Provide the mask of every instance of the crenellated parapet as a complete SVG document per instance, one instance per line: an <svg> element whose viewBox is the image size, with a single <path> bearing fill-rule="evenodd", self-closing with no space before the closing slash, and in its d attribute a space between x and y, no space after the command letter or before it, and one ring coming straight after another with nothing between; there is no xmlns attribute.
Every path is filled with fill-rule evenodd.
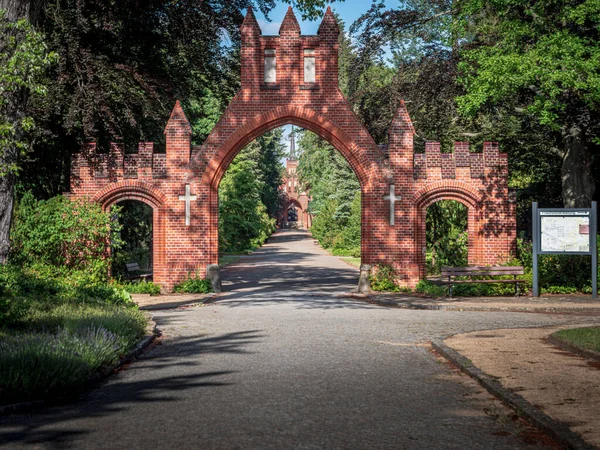
<svg viewBox="0 0 600 450"><path fill-rule="evenodd" d="M154 142L140 142L137 149L137 153L125 153L123 144L111 143L109 153L98 153L96 142L91 142L84 145L81 152L74 154L71 161L71 174L80 178L93 178L99 180L105 179L111 183L122 179L153 179L166 178L167 174L166 153L154 153Z"/></svg>
<svg viewBox="0 0 600 450"><path fill-rule="evenodd" d="M483 178L492 173L498 173L499 168L508 168L507 155L499 152L498 142L484 142L483 153L475 153L470 151L470 144L466 142L455 142L453 153L442 153L440 142L426 142L425 153L414 153L414 179L472 179Z"/></svg>
<svg viewBox="0 0 600 450"><path fill-rule="evenodd" d="M139 142L135 153L126 152L123 144L117 143L111 143L108 152L98 152L96 142L90 142L82 146L81 151L72 155L71 164L71 191L77 195L93 195L95 191L111 183L115 183L127 180L154 181L164 184L167 180L178 182L191 172L189 165L191 149L191 128L178 101L175 106L165 128L166 152L157 152L154 142Z"/></svg>

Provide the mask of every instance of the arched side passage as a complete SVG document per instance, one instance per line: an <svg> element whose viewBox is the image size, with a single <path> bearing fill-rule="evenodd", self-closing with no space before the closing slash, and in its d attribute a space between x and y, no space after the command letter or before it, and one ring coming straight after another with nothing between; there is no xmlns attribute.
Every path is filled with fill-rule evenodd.
<svg viewBox="0 0 600 450"><path fill-rule="evenodd" d="M142 181L133 180L131 181L126 181L110 184L102 189L94 195L93 200L101 204L103 208L109 207L113 204L123 200L137 200L148 204L154 208L158 208L167 201L166 195L154 186Z"/></svg>
<svg viewBox="0 0 600 450"><path fill-rule="evenodd" d="M153 276L154 283L162 284L166 284L168 280L168 271L166 265L165 219L167 198L165 194L155 187L147 183L135 180L131 180L112 184L107 186L98 192L92 199L97 202L102 206L103 210L108 210L112 205L125 200L132 200L139 201L150 206L153 212L152 215L153 221L152 228L153 250L152 258Z"/></svg>
<svg viewBox="0 0 600 450"><path fill-rule="evenodd" d="M421 250L417 256L420 278L426 278L426 216L428 207L441 200L454 200L466 206L468 210L468 265L475 265L481 263L482 246L480 241L481 225L477 219L483 196L473 187L461 182L452 181L441 184L433 184L422 189L413 196L411 201L415 209L415 220L414 229L417 248Z"/></svg>

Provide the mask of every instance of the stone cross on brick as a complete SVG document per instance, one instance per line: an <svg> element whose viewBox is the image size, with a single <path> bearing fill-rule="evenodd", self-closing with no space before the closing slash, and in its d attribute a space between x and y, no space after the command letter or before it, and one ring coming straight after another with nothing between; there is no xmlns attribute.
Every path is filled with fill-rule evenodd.
<svg viewBox="0 0 600 450"><path fill-rule="evenodd" d="M180 201L185 201L185 225L188 226L190 225L190 217L191 201L193 201L197 199L197 195L191 195L191 191L190 186L188 183L185 187L185 195L180 195L179 198Z"/></svg>
<svg viewBox="0 0 600 450"><path fill-rule="evenodd" d="M401 196L396 196L395 193L395 186L394 184L390 184L390 191L389 195L386 195L382 198L387 201L388 199L390 202L390 216L389 221L390 225L394 226L395 224L395 202L401 200Z"/></svg>

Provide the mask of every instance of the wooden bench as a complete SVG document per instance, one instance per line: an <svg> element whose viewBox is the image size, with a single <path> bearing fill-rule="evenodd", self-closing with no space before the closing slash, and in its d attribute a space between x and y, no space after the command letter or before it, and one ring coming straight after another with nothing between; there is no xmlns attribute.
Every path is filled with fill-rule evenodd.
<svg viewBox="0 0 600 450"><path fill-rule="evenodd" d="M152 281L152 277L153 275L151 271L145 271L141 270L138 263L126 263L127 274L128 278L132 281Z"/></svg>
<svg viewBox="0 0 600 450"><path fill-rule="evenodd" d="M517 276L525 274L522 266L471 266L469 267L442 267L440 284L449 285L449 296L452 297L452 289L454 284L490 283L511 283L515 284L515 296L519 297L519 284L527 281L523 279L517 279ZM513 279L473 279L473 277L484 277L507 276L513 276ZM456 279L456 277L466 277L469 279Z"/></svg>

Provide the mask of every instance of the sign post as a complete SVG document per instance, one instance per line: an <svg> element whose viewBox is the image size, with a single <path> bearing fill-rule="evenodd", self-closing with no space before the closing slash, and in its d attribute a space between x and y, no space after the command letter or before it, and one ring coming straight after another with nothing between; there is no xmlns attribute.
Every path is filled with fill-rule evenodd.
<svg viewBox="0 0 600 450"><path fill-rule="evenodd" d="M575 208L561 209L539 208L535 201L532 206L533 258L533 296L539 297L539 285L538 258L540 254L590 255L592 259L592 297L597 299L597 207L596 202L592 202L591 208Z"/></svg>

